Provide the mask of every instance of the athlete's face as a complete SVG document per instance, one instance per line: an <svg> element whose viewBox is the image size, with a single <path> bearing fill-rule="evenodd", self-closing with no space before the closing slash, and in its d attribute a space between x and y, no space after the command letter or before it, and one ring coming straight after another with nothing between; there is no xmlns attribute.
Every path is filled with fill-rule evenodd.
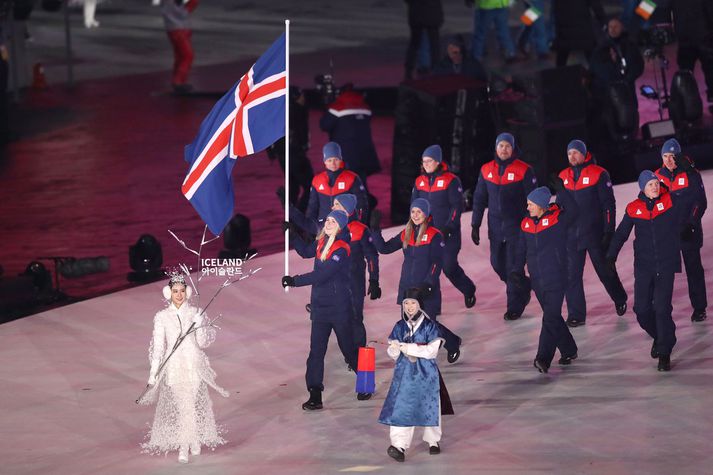
<svg viewBox="0 0 713 475"><path fill-rule="evenodd" d="M419 302L415 299L404 299L403 302L404 311L409 317L413 317L420 309Z"/></svg>
<svg viewBox="0 0 713 475"><path fill-rule="evenodd" d="M657 178L652 180L648 181L645 187L644 192L645 196L650 199L654 199L659 197L660 193L660 183Z"/></svg>
<svg viewBox="0 0 713 475"><path fill-rule="evenodd" d="M496 153L499 159L503 160L507 160L511 157L513 152L513 148L510 143L505 141L502 141L497 144L496 149Z"/></svg>
<svg viewBox="0 0 713 475"><path fill-rule="evenodd" d="M176 308L181 308L180 307L185 300L186 294L186 286L179 284L174 284L171 288L171 301Z"/></svg>
<svg viewBox="0 0 713 475"><path fill-rule="evenodd" d="M423 157L422 162L423 167L426 173L433 173L436 169L439 163L432 158L430 157Z"/></svg>
<svg viewBox="0 0 713 475"><path fill-rule="evenodd" d="M415 207L411 209L411 214L410 212L411 219L415 225L419 225L423 223L426 219L426 217L424 213L418 208Z"/></svg>
<svg viewBox="0 0 713 475"><path fill-rule="evenodd" d="M545 210L541 207L533 202L529 200L527 202L527 210L531 218L532 217L541 217L544 213Z"/></svg>
<svg viewBox="0 0 713 475"><path fill-rule="evenodd" d="M582 164L585 160L585 156L579 151L575 149L572 149L568 150L568 160L571 166L577 166Z"/></svg>
<svg viewBox="0 0 713 475"><path fill-rule="evenodd" d="M671 153L665 153L662 155L663 165L670 171L676 170L677 166L675 160L675 154Z"/></svg>
<svg viewBox="0 0 713 475"><path fill-rule="evenodd" d="M339 229L339 226L335 219L331 217L328 217L325 221L324 227L324 231L326 235L331 236L329 237L336 235Z"/></svg>
<svg viewBox="0 0 713 475"><path fill-rule="evenodd" d="M340 168L342 160L336 157L327 158L324 162L326 169L333 172L336 171Z"/></svg>

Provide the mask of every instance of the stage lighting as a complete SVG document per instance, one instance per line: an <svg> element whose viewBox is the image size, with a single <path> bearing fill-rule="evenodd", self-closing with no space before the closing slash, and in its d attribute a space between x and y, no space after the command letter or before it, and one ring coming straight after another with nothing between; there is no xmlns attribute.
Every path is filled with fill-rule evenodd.
<svg viewBox="0 0 713 475"><path fill-rule="evenodd" d="M223 233L224 249L220 251L218 256L220 259L243 258L256 252L255 249L250 248L251 242L251 234L250 221L247 216L240 214L236 214L229 222L224 229Z"/></svg>
<svg viewBox="0 0 713 475"><path fill-rule="evenodd" d="M145 282L159 278L164 275L161 269L162 261L162 249L158 240L153 236L149 234L144 234L138 240L135 245L129 247L129 263L133 271L127 275L128 280L134 282Z"/></svg>
<svg viewBox="0 0 713 475"><path fill-rule="evenodd" d="M669 113L670 117L674 122L677 128L689 127L701 119L703 107L697 83L695 78L692 72L687 70L681 70L675 73L672 81L669 108Z"/></svg>

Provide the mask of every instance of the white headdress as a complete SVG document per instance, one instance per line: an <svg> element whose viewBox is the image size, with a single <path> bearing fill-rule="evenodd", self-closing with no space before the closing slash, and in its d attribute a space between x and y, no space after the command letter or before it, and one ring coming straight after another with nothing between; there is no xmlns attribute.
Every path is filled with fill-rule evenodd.
<svg viewBox="0 0 713 475"><path fill-rule="evenodd" d="M171 290L174 285L178 284L183 285L186 289L186 300L190 299L192 295L192 288L188 285L186 283L184 274L179 270L175 270L165 273L170 277L168 285L164 286L162 290L164 298L167 300L171 300Z"/></svg>

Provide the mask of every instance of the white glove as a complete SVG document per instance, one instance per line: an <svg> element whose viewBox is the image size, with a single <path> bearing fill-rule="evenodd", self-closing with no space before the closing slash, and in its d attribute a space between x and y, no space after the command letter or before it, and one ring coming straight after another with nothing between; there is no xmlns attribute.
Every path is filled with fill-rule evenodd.
<svg viewBox="0 0 713 475"><path fill-rule="evenodd" d="M156 376L153 374L152 373L149 377L148 381L148 385L152 386L155 385L156 381Z"/></svg>
<svg viewBox="0 0 713 475"><path fill-rule="evenodd" d="M400 352L399 342L395 340L392 341L391 341L387 349L387 353L391 358L395 360L399 357L400 353Z"/></svg>
<svg viewBox="0 0 713 475"><path fill-rule="evenodd" d="M192 322L195 323L195 327L199 327L199 326L203 325L204 320L204 316L200 313L198 313L192 318Z"/></svg>

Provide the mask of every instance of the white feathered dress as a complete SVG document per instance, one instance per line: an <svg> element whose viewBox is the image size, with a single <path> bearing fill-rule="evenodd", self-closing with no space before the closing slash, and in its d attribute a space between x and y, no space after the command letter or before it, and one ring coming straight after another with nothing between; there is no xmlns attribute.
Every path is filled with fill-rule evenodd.
<svg viewBox="0 0 713 475"><path fill-rule="evenodd" d="M206 317L200 315L200 309L185 303L178 309L172 302L167 308L158 312L154 318L153 336L149 349L150 372L149 383L154 385L139 402L143 404L157 403L154 420L142 448L144 452L157 454L189 447L204 446L213 448L226 442L221 435L221 429L216 424L208 389L209 385L226 398L229 393L215 383L215 374L203 349L210 345L215 339L215 328L200 328L185 338L158 376L157 372L161 363L171 351L178 337L186 333L193 322L199 327L204 324Z"/></svg>

